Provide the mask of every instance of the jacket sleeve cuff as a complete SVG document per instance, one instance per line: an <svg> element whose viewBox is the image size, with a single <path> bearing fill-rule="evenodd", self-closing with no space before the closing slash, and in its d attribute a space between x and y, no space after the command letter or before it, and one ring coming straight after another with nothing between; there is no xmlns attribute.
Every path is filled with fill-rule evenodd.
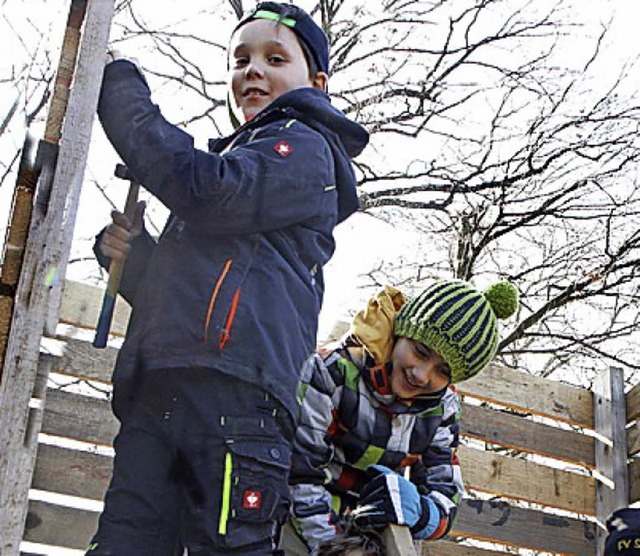
<svg viewBox="0 0 640 556"><path fill-rule="evenodd" d="M421 496L422 513L418 521L410 530L412 534L413 538L421 540L430 539L434 540L441 537L448 529L449 518L446 516L442 517L437 505L427 496Z"/></svg>

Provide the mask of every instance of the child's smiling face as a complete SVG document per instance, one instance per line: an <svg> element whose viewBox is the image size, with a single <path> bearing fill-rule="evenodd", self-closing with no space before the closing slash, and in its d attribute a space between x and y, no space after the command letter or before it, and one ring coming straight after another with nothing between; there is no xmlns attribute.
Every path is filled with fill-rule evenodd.
<svg viewBox="0 0 640 556"><path fill-rule="evenodd" d="M256 19L240 27L232 37L229 51L230 55L231 95L234 113L241 123L248 121L279 96L294 89L302 87L313 87L324 88L326 81L326 74L320 73L312 77L301 46L295 33L284 25L270 20Z"/></svg>
<svg viewBox="0 0 640 556"><path fill-rule="evenodd" d="M446 362L439 354L417 341L400 336L395 343L391 358L392 365L391 384L392 391L397 397L407 400L422 395L434 393L446 387L451 382L451 370Z"/></svg>

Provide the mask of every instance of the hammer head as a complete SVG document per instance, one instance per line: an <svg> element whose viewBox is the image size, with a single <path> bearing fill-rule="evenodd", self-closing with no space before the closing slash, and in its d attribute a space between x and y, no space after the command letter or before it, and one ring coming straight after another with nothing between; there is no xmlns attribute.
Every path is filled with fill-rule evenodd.
<svg viewBox="0 0 640 556"><path fill-rule="evenodd" d="M117 163L114 174L118 178L131 181L137 181L126 165L121 163Z"/></svg>

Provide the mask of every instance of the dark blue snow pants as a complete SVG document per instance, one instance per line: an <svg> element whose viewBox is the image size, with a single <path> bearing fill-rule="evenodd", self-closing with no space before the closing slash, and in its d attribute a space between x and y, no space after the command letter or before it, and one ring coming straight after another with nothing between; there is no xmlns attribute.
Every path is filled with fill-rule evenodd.
<svg viewBox="0 0 640 556"><path fill-rule="evenodd" d="M278 531L287 514L289 502L287 484L294 426L290 417L278 402L257 387L211 369L182 369L147 372L136 380L135 391L115 385L114 404L121 422L121 428L116 438L113 477L105 498L105 507L99 522L99 528L87 552L87 556L175 556L187 548L190 556L211 556L221 554L260 556L273 554Z"/></svg>

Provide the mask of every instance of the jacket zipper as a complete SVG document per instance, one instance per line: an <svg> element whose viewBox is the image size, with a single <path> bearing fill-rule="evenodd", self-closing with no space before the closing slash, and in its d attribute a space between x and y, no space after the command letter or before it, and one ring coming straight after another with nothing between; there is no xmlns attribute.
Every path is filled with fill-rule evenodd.
<svg viewBox="0 0 640 556"><path fill-rule="evenodd" d="M228 259L225 264L224 268L220 276L217 281L214 289L211 296L205 322L204 337L204 342L207 343L209 335L209 329L214 306L221 287L224 280L229 271L232 264L232 259Z"/></svg>
<svg viewBox="0 0 640 556"><path fill-rule="evenodd" d="M236 312L239 303L240 295L240 286L236 291L233 298L231 307L228 314L226 319L225 326L220 335L219 349L222 350L225 346L230 337L231 330Z"/></svg>

